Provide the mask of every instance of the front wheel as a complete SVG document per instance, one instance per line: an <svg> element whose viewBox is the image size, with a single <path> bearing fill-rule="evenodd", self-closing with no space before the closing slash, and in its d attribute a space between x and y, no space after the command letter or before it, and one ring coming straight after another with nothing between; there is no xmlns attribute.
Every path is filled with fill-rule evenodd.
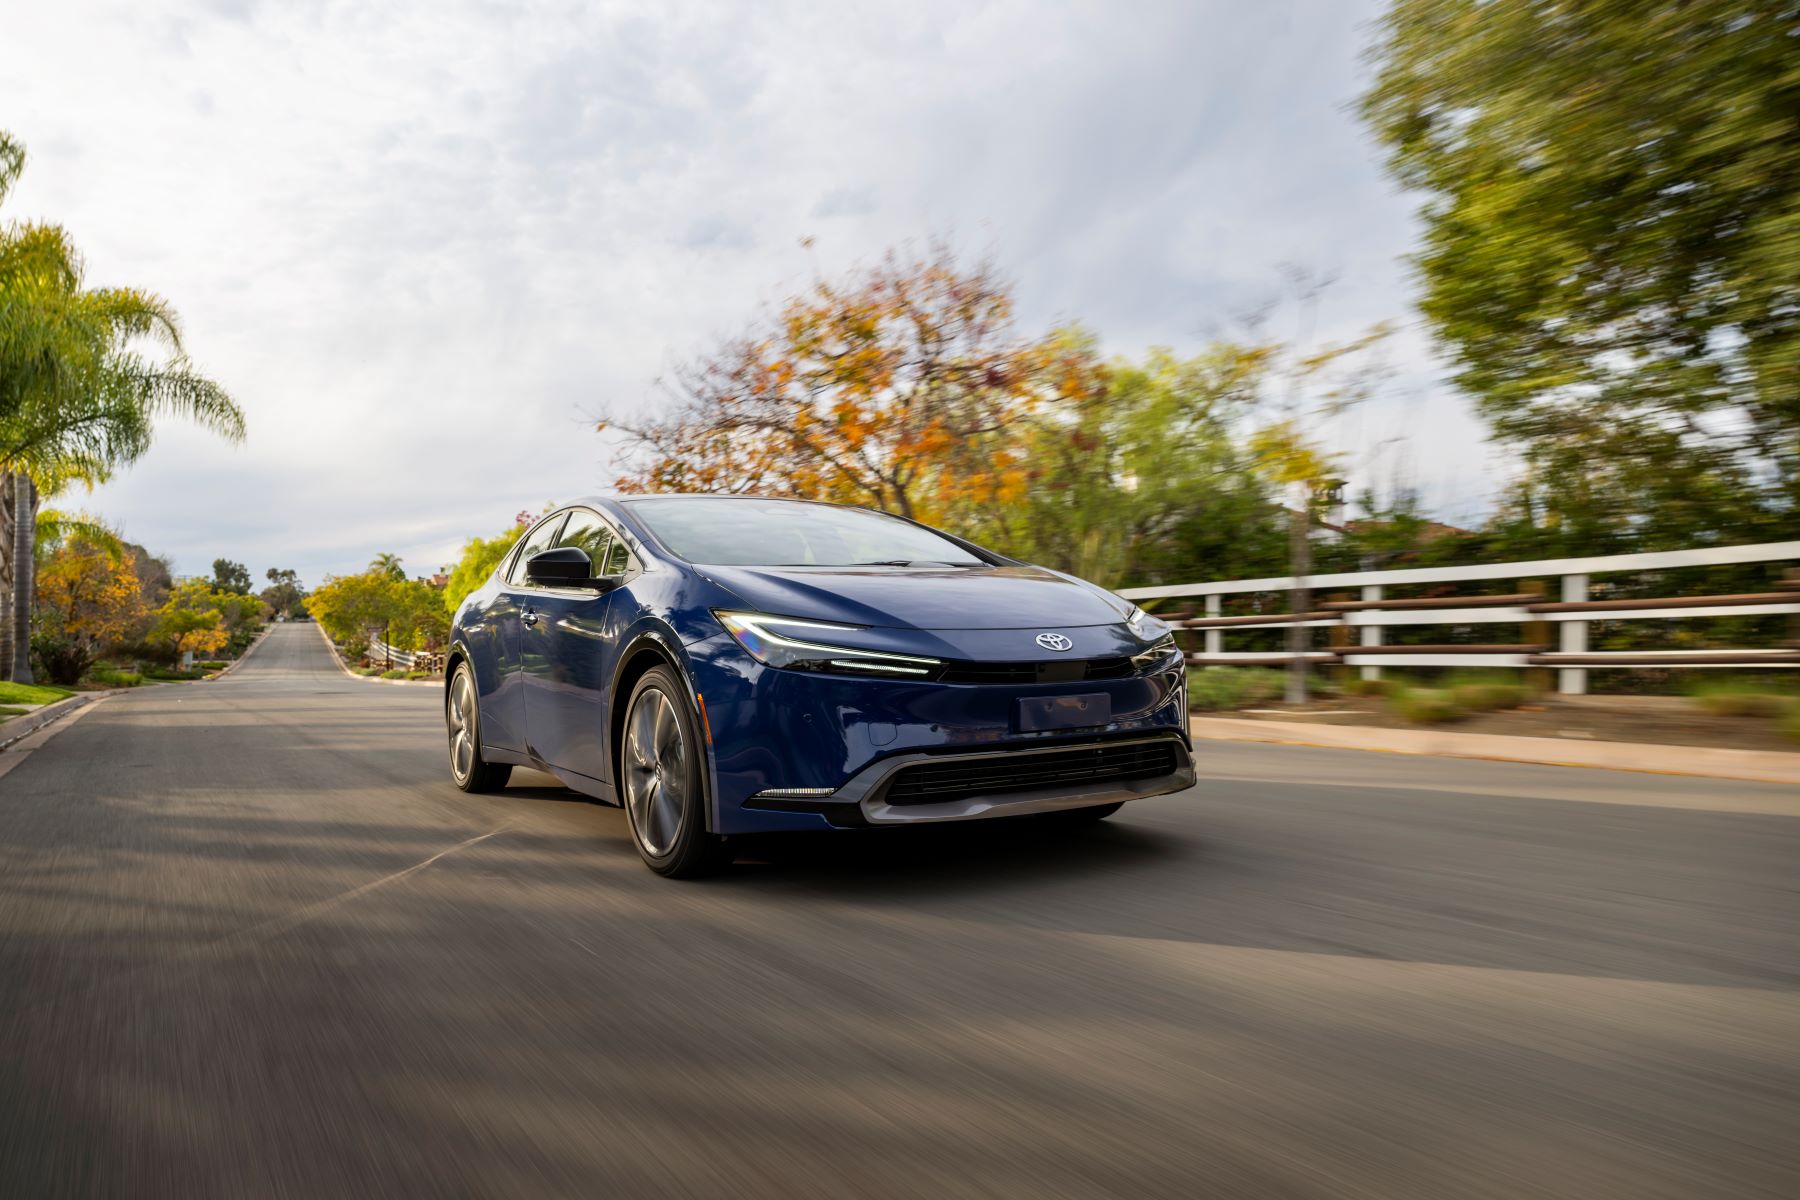
<svg viewBox="0 0 1800 1200"><path fill-rule="evenodd" d="M720 838L705 829L705 752L680 679L670 667L658 666L645 673L633 687L627 707L619 775L622 797L634 843L644 862L656 873L670 877L694 877L715 871L728 863L731 855Z"/></svg>
<svg viewBox="0 0 1800 1200"><path fill-rule="evenodd" d="M482 757L478 700L473 673L467 662L459 662L446 689L446 717L453 782L466 793L482 793L498 790L508 782L511 765L487 763Z"/></svg>

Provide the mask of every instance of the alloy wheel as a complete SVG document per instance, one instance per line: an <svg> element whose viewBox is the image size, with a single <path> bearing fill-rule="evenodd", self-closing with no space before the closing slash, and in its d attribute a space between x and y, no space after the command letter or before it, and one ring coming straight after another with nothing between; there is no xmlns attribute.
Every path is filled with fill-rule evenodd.
<svg viewBox="0 0 1800 1200"><path fill-rule="evenodd" d="M447 716L452 769L454 777L459 783L468 779L475 762L474 728L476 709L476 701L470 675L467 669L459 669L449 691Z"/></svg>
<svg viewBox="0 0 1800 1200"><path fill-rule="evenodd" d="M627 719L627 737L624 750L626 803L635 835L648 855L659 858L669 854L679 836L688 798L687 750L680 722L668 696L659 688L647 688L639 694Z"/></svg>

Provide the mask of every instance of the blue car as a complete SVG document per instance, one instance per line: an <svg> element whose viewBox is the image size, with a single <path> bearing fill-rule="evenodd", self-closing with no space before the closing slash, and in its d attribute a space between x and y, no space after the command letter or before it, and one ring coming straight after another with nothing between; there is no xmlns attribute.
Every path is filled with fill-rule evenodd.
<svg viewBox="0 0 1800 1200"><path fill-rule="evenodd" d="M468 793L503 787L516 764L548 771L576 790L625 808L635 845L649 868L666 876L696 876L728 863L743 834L891 826L1052 813L1069 822L1105 817L1131 799L1176 792L1193 784L1183 657L1168 626L1103 589L1070 576L1010 559L913 521L858 507L743 496L645 496L581 500L539 520L455 615L447 661L446 714L453 781Z"/></svg>

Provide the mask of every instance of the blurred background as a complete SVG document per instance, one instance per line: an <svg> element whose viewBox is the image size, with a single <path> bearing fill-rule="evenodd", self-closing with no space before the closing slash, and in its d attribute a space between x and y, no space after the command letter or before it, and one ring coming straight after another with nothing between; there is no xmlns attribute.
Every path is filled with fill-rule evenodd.
<svg viewBox="0 0 1800 1200"><path fill-rule="evenodd" d="M32 402L20 381L0 450L10 477L35 481L0 510L45 513L34 562L98 539L132 554L141 602L96 616L95 653L124 667L177 646L186 610L219 611L228 637L245 624L202 595L170 599L184 579L298 611L293 595L349 575L420 584L380 624L404 648L433 648L447 613L542 505L605 489L751 490L876 505L1144 597L1162 615L1235 620L1357 599L1363 583L1202 596L1179 585L1697 550L1800 538L1800 146L1793 4L1739 0L1629 4L1396 0L1380 3L909 6L906 11L537 5L517 21L482 5L75 4L27 10L3 63L10 238L52 230L72 289L155 301L88 349L138 357L139 408L101 412L92 396ZM1546 603L1739 597L1674 619L1391 625L1387 647L1506 646L1478 663L1537 693L1553 686L1530 653L1757 651L1760 661L1594 665L1580 691L1785 693L1791 630L1781 553L1738 562L1673 559L1600 573L1566 596L1563 569L1533 570L1488 588ZM1361 634L1244 624L1225 642L1194 637L1201 695L1243 708L1276 688L1268 671ZM1457 687L1453 656L1416 651L1415 669L1317 670L1281 683L1287 700L1398 680ZM1451 579L1396 585L1387 601L1456 597ZM61 594L47 596L51 635L80 625ZM37 605L36 588L8 566L15 614ZM12 644L28 649L32 619L15 615Z"/></svg>

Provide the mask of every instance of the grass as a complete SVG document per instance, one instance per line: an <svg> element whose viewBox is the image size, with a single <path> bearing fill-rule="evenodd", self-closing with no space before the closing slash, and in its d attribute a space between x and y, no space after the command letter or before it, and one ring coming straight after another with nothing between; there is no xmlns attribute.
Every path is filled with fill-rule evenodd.
<svg viewBox="0 0 1800 1200"><path fill-rule="evenodd" d="M1189 670L1189 709L1196 711L1218 711L1236 709L1278 698L1284 694L1285 674L1275 669L1248 667L1209 666Z"/></svg>
<svg viewBox="0 0 1800 1200"><path fill-rule="evenodd" d="M408 676L408 672L402 669L394 668L380 672L380 677L384 679L403 679Z"/></svg>
<svg viewBox="0 0 1800 1200"><path fill-rule="evenodd" d="M102 667L90 670L88 677L92 682L111 687L136 687L143 683L144 677L142 673Z"/></svg>
<svg viewBox="0 0 1800 1200"><path fill-rule="evenodd" d="M1786 738L1791 741L1800 742L1800 702L1795 702L1789 706L1788 710L1779 720L1777 724L1778 731Z"/></svg>
<svg viewBox="0 0 1800 1200"><path fill-rule="evenodd" d="M365 677L371 677L381 674L381 669L376 667L368 666L359 666L351 668L354 674Z"/></svg>
<svg viewBox="0 0 1800 1200"><path fill-rule="evenodd" d="M419 670L410 670L405 673L405 678L409 680L422 680L434 678L436 677L435 673Z"/></svg>
<svg viewBox="0 0 1800 1200"><path fill-rule="evenodd" d="M1752 676L1699 679L1689 684L1686 690L1689 700L1706 711L1715 715L1740 718L1774 718L1787 716L1798 702L1785 685Z"/></svg>
<svg viewBox="0 0 1800 1200"><path fill-rule="evenodd" d="M30 685L7 681L0 681L0 704L17 705L39 705L52 703L73 694L73 690L51 685Z"/></svg>
<svg viewBox="0 0 1800 1200"><path fill-rule="evenodd" d="M1517 708L1530 702L1534 697L1533 691L1523 684L1500 682L1479 682L1460 684L1449 689L1453 702L1460 707L1471 712L1484 712Z"/></svg>
<svg viewBox="0 0 1800 1200"><path fill-rule="evenodd" d="M25 714L29 710L21 707L0 705L0 718L6 718Z"/></svg>
<svg viewBox="0 0 1800 1200"><path fill-rule="evenodd" d="M1394 712L1406 721L1419 724L1442 724L1460 720L1468 716L1468 710L1458 703L1453 692L1449 689L1404 688L1390 693L1389 703Z"/></svg>

